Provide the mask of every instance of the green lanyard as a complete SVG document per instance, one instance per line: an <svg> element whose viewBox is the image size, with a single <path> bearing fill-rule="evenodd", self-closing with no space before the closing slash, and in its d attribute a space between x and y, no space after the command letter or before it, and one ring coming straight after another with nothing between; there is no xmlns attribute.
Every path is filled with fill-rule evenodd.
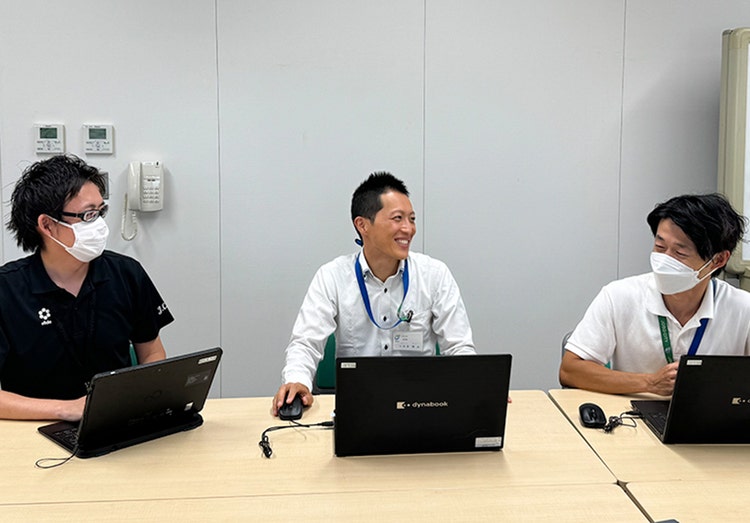
<svg viewBox="0 0 750 523"><path fill-rule="evenodd" d="M665 356L667 363L673 363L674 361L668 329L667 319L663 316L658 316L663 347ZM697 329L690 347L687 354L693 356L697 351L708 323L709 318L704 318L700 320L700 325Z"/></svg>
<svg viewBox="0 0 750 523"><path fill-rule="evenodd" d="M673 363L674 359L668 330L668 326L666 318L663 316L658 316L661 336L663 348L665 356L667 363Z"/></svg>

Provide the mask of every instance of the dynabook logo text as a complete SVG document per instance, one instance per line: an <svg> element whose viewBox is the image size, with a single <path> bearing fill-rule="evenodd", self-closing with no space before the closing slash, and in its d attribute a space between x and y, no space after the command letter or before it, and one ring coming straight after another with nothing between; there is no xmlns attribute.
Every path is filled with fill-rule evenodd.
<svg viewBox="0 0 750 523"><path fill-rule="evenodd" d="M396 409L399 410L410 409L433 408L446 408L449 406L447 401L439 401L437 402L431 401L429 402L396 402Z"/></svg>

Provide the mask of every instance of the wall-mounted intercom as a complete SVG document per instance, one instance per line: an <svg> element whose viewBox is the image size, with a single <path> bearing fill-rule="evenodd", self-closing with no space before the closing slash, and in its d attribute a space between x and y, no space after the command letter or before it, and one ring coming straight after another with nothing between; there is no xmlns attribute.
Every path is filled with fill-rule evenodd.
<svg viewBox="0 0 750 523"><path fill-rule="evenodd" d="M121 234L124 240L131 241L137 234L136 211L145 212L158 211L163 209L164 199L164 176L163 165L159 160L149 162L131 162L128 169L127 180L127 191L125 195L123 210L122 230ZM130 233L126 233L128 214L130 218Z"/></svg>
<svg viewBox="0 0 750 523"><path fill-rule="evenodd" d="M128 180L127 207L132 210L143 211L157 211L163 208L164 185L163 184L163 168L161 162L157 161L151 162L131 162L129 166Z"/></svg>

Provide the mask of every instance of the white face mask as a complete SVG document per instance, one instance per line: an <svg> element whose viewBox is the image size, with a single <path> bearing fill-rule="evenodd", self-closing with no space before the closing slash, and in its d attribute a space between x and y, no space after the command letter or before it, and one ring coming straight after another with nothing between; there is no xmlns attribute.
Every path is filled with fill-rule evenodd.
<svg viewBox="0 0 750 523"><path fill-rule="evenodd" d="M699 283L710 276L714 271L710 271L700 279L698 276L700 271L713 262L710 260L699 269L695 270L672 257L663 253L652 252L650 258L652 270L654 274L658 291L665 295L670 295L684 292L693 288Z"/></svg>
<svg viewBox="0 0 750 523"><path fill-rule="evenodd" d="M51 238L60 245L70 254L81 262L89 262L101 255L105 247L109 232L108 226L102 217L98 217L97 219L91 222L79 222L72 225L52 218L56 222L73 230L75 238L73 246L69 247L53 237Z"/></svg>

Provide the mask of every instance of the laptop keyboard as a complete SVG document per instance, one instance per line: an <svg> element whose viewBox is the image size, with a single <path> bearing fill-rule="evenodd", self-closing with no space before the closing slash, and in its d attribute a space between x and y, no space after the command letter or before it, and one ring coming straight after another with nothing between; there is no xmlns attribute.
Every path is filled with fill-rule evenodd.
<svg viewBox="0 0 750 523"><path fill-rule="evenodd" d="M77 443L78 433L77 427L74 427L62 430L53 433L55 437L67 443L71 447L75 447Z"/></svg>
<svg viewBox="0 0 750 523"><path fill-rule="evenodd" d="M667 417L664 413L660 412L650 412L644 415L648 418L652 425L660 434L664 434L666 426Z"/></svg>

